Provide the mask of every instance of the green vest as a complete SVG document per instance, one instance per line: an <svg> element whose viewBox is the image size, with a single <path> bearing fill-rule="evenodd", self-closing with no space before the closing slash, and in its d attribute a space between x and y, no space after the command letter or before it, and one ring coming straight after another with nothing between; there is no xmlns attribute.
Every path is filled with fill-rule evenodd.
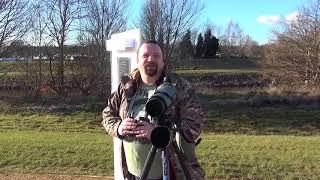
<svg viewBox="0 0 320 180"><path fill-rule="evenodd" d="M123 142L128 171L135 176L140 176L146 160L148 154L150 150L152 145L148 142L144 141L140 141L136 137L129 141L125 138ZM130 116L136 119L138 119L145 116L145 110L144 108L147 101L153 94L155 90L156 86L141 86L137 91L134 97L130 103L129 108ZM157 152L149 172L148 178L157 179L162 177L162 168L161 151Z"/></svg>

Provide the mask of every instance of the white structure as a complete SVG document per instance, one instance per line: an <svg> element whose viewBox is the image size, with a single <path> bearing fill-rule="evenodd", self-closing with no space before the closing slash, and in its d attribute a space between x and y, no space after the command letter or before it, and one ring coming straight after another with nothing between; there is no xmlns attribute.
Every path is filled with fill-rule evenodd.
<svg viewBox="0 0 320 180"><path fill-rule="evenodd" d="M133 71L137 67L136 58L136 52L141 42L141 35L139 29L134 29L128 31L111 35L111 39L107 41L107 50L111 52L111 92L115 92L120 82L121 75L128 74ZM123 178L120 156L121 155L120 150L121 140L114 138L114 179L119 180L125 179Z"/></svg>

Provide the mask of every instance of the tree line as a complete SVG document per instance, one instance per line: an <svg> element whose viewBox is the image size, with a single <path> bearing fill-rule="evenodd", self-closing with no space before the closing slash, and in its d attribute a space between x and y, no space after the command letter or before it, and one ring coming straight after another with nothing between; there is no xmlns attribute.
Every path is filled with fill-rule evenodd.
<svg viewBox="0 0 320 180"><path fill-rule="evenodd" d="M24 0L8 0L0 2L0 56L7 56L18 52L22 49L29 49L29 52L22 52L30 56L39 56L37 61L25 62L24 70L31 86L29 94L36 95L40 93L43 86L49 86L51 90L60 95L67 95L71 84L81 91L82 94L86 95L90 94L90 90L96 89L98 85L102 89L107 87L103 82L108 78L109 70L108 65L109 61L106 49L106 40L112 33L124 31L126 23L126 13L128 6L128 0L54 0L46 1L36 0L32 1ZM66 58L72 46L77 48L76 54L81 57L74 61L70 61ZM44 56L49 62L45 64L43 63Z"/></svg>
<svg viewBox="0 0 320 180"><path fill-rule="evenodd" d="M32 56L39 56L38 60L30 62L25 62L25 71L34 85L31 94L38 94L44 84L48 86L56 93L62 95L68 94L68 85L71 81L85 95L90 94L91 89L97 89L107 79L110 72L108 65L110 57L106 51L106 41L112 33L125 31L128 18L129 0L56 0L46 1L36 0L32 1L24 0L6 0L0 2L0 56L6 56L20 52ZM279 84L288 84L290 77L303 87L318 86L319 82L319 38L319 14L320 0L310 0L308 4L300 8L298 17L294 22L284 22L279 23L280 30L273 32L275 36L274 40L265 45L260 45L244 32L237 23L230 21L224 30L209 24L204 32L196 31L194 25L204 8L204 2L196 0L146 0L143 5L135 26L141 29L143 38L157 40L161 45L165 52L164 56L168 62L222 57L227 58L246 58L258 60L266 66L277 67L272 77ZM70 61L65 57L72 52L77 54L80 58L75 61ZM43 58L48 58L48 63L44 65ZM29 49L27 53L21 49Z"/></svg>
<svg viewBox="0 0 320 180"><path fill-rule="evenodd" d="M215 27L207 27L206 31L203 33L200 32L197 37L196 41L192 41L192 33L190 29L184 34L178 46L179 58L186 59L190 58L195 59L200 59L225 58L236 58L257 59L261 59L263 56L263 50L264 46L253 40L249 35L245 35L237 23L230 21L227 27L224 32L219 34L215 33Z"/></svg>

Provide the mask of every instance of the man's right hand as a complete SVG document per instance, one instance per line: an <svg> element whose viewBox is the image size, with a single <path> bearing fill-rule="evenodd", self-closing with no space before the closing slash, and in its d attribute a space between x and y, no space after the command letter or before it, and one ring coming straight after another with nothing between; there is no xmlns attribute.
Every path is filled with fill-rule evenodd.
<svg viewBox="0 0 320 180"><path fill-rule="evenodd" d="M118 130L118 134L121 136L123 136L135 134L134 130L133 132L132 130L136 128L137 124L136 120L132 118L127 118L123 120L122 121L119 126Z"/></svg>

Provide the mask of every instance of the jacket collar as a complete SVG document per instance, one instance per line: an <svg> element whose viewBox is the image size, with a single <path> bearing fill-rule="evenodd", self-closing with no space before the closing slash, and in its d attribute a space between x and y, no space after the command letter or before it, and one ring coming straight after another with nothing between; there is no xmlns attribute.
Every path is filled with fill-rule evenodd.
<svg viewBox="0 0 320 180"><path fill-rule="evenodd" d="M123 76L121 79L121 83L123 84L125 93L127 97L133 96L135 92L139 86L140 82L142 81L140 71L137 69L136 69L128 76ZM162 84L164 76L165 76L164 73L163 73L156 83L156 86L160 86L158 85Z"/></svg>

